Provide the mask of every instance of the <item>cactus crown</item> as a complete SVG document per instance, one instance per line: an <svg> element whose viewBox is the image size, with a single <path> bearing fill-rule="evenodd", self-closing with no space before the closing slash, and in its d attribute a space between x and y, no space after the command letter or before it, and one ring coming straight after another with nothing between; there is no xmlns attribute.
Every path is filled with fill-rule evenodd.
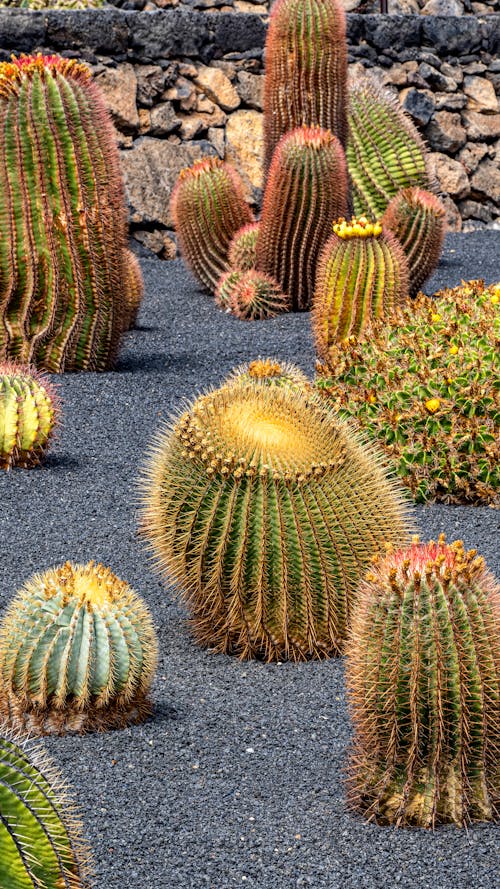
<svg viewBox="0 0 500 889"><path fill-rule="evenodd" d="M410 581L418 589L423 579L429 584L437 582L442 585L445 595L451 586L475 583L483 574L486 566L484 558L477 555L477 549L465 550L462 540L457 540L450 544L446 544L446 535L441 533L437 542L433 540L422 544L417 534L413 536L411 546L404 549L397 549L389 545L384 556L377 554L372 558L372 564L375 571L369 571L366 577L366 583L373 583L380 575L381 567L383 572L382 576L387 577L391 590L403 598Z"/></svg>
<svg viewBox="0 0 500 889"><path fill-rule="evenodd" d="M235 368L225 382L224 386L231 385L251 384L258 387L291 386L306 389L310 386L307 376L295 365L287 361L283 362L272 358L260 359L260 358Z"/></svg>
<svg viewBox="0 0 500 889"><path fill-rule="evenodd" d="M370 221L363 215L358 217L353 217L349 222L342 218L337 221L333 224L333 232L341 239L346 240L356 237L378 237L382 232L382 225L380 221Z"/></svg>
<svg viewBox="0 0 500 889"><path fill-rule="evenodd" d="M206 173L226 169L226 166L222 160L217 157L209 156L195 161L193 165L182 169L179 174L179 179L183 181L191 178L196 179L204 176Z"/></svg>
<svg viewBox="0 0 500 889"><path fill-rule="evenodd" d="M44 55L39 53L35 55L23 54L17 57L13 55L10 62L0 63L0 96L17 93L19 86L25 78L31 79L38 75L43 79L58 73L65 77L71 77L74 81L87 82L91 80L91 72L87 65L75 59L67 59L53 55Z"/></svg>

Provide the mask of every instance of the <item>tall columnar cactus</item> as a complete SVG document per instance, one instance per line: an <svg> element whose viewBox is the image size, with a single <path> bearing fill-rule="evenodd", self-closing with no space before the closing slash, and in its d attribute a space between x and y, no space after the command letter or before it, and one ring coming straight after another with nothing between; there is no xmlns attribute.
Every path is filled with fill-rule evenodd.
<svg viewBox="0 0 500 889"><path fill-rule="evenodd" d="M355 734L351 768L352 802L367 818L398 825L412 824L429 827L439 822L453 822L458 825L477 820L490 820L499 816L500 792L498 753L500 742L500 587L474 550L465 553L461 541L447 546L443 536L437 541L389 553L385 558L377 560L361 586L347 647L347 678Z"/></svg>
<svg viewBox="0 0 500 889"><path fill-rule="evenodd" d="M0 364L0 469L8 469L16 466L28 468L37 465L45 455L56 426L60 410L59 401L55 388L44 375L38 373L32 368L8 362Z"/></svg>
<svg viewBox="0 0 500 889"><path fill-rule="evenodd" d="M99 564L73 565L69 563L33 577L13 599L0 625L0 713L13 728L40 734L104 729L123 726L140 721L150 712L148 695L157 660L156 636L149 612L143 601L108 569Z"/></svg>
<svg viewBox="0 0 500 889"><path fill-rule="evenodd" d="M57 57L27 56L0 65L0 216L2 231L0 242L0 358L22 361L50 371L103 370L113 365L125 322L129 276L124 193L113 129L98 87L92 82L90 70L82 63Z"/></svg>
<svg viewBox="0 0 500 889"><path fill-rule="evenodd" d="M284 134L300 126L319 127L329 130L336 135L345 149L347 134L347 54L345 13L341 0L276 0L271 13L266 43L266 64L264 90L265 170L269 170L275 148Z"/></svg>
<svg viewBox="0 0 500 889"><path fill-rule="evenodd" d="M242 271L247 271L255 268L257 259L256 252L256 246L259 228L259 222L244 225L234 236L231 242L228 253L228 262L231 269Z"/></svg>
<svg viewBox="0 0 500 889"><path fill-rule="evenodd" d="M321 357L326 357L332 343L357 335L371 319L383 317L403 302L408 295L408 265L402 248L395 236L382 226L380 222L370 223L364 216L349 222L341 220L333 226L333 234L326 244L319 258L313 307L312 322L317 351Z"/></svg>
<svg viewBox="0 0 500 889"><path fill-rule="evenodd" d="M436 196L422 189L415 187L401 190L389 203L381 220L383 225L395 234L402 246L409 264L409 288L410 296L416 296L422 285L437 267L442 251L446 227L444 207Z"/></svg>
<svg viewBox="0 0 500 889"><path fill-rule="evenodd" d="M301 127L285 135L276 149L265 190L257 244L257 268L275 278L291 300L293 310L309 310L314 290L314 282L318 253L330 234L332 222L347 213L347 176L344 152L338 139L325 129Z"/></svg>
<svg viewBox="0 0 500 889"><path fill-rule="evenodd" d="M243 185L237 172L218 158L206 157L182 171L172 193L171 210L183 259L204 288L215 293L219 277L229 269L228 252L233 237L242 226L253 222L253 215L244 198Z"/></svg>
<svg viewBox="0 0 500 889"><path fill-rule="evenodd" d="M216 292L216 301L219 306L242 320L266 320L289 310L290 304L289 298L282 292L279 284L270 276L251 269L247 271L230 271L224 274L219 281Z"/></svg>
<svg viewBox="0 0 500 889"><path fill-rule="evenodd" d="M408 512L396 483L388 478L378 456L315 397L291 386L259 386L243 383L224 386L198 399L159 435L146 472L143 526L161 570L180 585L191 611L196 639L203 645L246 658L306 660L340 653L348 625L353 595L372 553L382 549L386 540L398 542L406 538L409 523Z"/></svg>
<svg viewBox="0 0 500 889"><path fill-rule="evenodd" d="M354 209L355 215L366 215L375 220L383 214L389 202L401 189L416 186L429 189L432 183L428 167L428 152L422 139L410 118L399 104L398 99L369 79L364 79L352 85L349 98L349 138L346 152L348 168L352 186Z"/></svg>
<svg viewBox="0 0 500 889"><path fill-rule="evenodd" d="M67 791L48 759L41 751L32 750L13 739L0 723L0 886L4 889L29 889L36 886L45 889L90 889L90 859L88 851L80 836L81 827L72 806L68 802Z"/></svg>

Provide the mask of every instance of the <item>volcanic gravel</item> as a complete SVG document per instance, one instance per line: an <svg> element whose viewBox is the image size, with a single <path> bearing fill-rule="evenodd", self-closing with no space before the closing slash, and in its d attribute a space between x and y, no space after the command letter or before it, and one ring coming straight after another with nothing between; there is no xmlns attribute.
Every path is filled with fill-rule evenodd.
<svg viewBox="0 0 500 889"><path fill-rule="evenodd" d="M109 733L46 739L45 745L72 786L95 858L95 889L234 889L241 886L257 889L339 889L404 886L438 889L494 886L498 835L493 825L476 825L467 830L441 826L433 832L384 828L366 822L346 809L343 780L350 730L345 700L343 662L339 659L317 663L269 665L238 660L198 649L189 635L185 609L151 569L145 546L137 536L138 474L152 436L174 407L203 389L220 383L233 366L260 355L292 360L312 376L314 360L307 314L286 315L267 322L245 323L219 312L211 298L200 292L180 263L141 259L147 290L137 329L126 336L115 373L66 375L57 379L63 401L63 427L43 468L0 474L1 608L32 573L66 561L102 560L142 595L152 610L160 638L161 658L154 689L155 716L141 726ZM499 512L494 509L436 506L415 509L423 538L445 531L450 539L463 538L467 547L477 546L494 572L500 571L498 550ZM499 279L500 231L448 236L442 263L426 292L460 283L461 278L484 277L488 283Z"/></svg>

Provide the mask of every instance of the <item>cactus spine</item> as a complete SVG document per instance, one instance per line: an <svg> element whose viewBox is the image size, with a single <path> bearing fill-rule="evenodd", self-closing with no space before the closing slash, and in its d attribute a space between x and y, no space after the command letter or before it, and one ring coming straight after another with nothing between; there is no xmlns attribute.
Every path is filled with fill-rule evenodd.
<svg viewBox="0 0 500 889"><path fill-rule="evenodd" d="M100 92L92 80L88 67L75 61L54 57L31 56L0 64L0 217L4 234L0 241L0 358L18 360L54 372L74 370L105 370L114 364L126 313L127 260L125 200L113 130Z"/></svg>
<svg viewBox="0 0 500 889"><path fill-rule="evenodd" d="M344 152L338 139L325 129L302 127L284 136L275 152L265 191L256 249L258 259L256 268L276 279L291 300L293 310L308 310L314 291L314 280L318 253L331 231L332 222L347 213L347 176Z"/></svg>
<svg viewBox="0 0 500 889"><path fill-rule="evenodd" d="M144 293L144 288L142 274L138 259L129 249L126 253L126 265L127 279L126 296L126 314L124 320L125 324L124 329L127 330L133 328L136 323L137 317L142 301Z"/></svg>
<svg viewBox="0 0 500 889"><path fill-rule="evenodd" d="M33 577L11 602L0 627L0 711L11 727L39 734L92 730L123 726L142 720L150 711L148 694L157 661L157 642L149 612L143 601L108 569L99 564L73 565L69 563Z"/></svg>
<svg viewBox="0 0 500 889"><path fill-rule="evenodd" d="M271 277L251 269L245 272L237 271L229 271L220 279L216 292L216 301L219 306L242 320L264 320L275 316L289 309L289 298L282 292L278 283Z"/></svg>
<svg viewBox="0 0 500 889"><path fill-rule="evenodd" d="M409 266L409 296L416 296L422 285L430 276L438 265L442 250L446 227L444 207L436 196L420 188L409 188L401 191L390 201L382 218L382 224L394 233L403 247Z"/></svg>
<svg viewBox="0 0 500 889"><path fill-rule="evenodd" d="M37 465L45 456L56 425L60 411L59 402L55 389L45 377L32 368L7 362L0 365L0 469L7 469L17 466L27 468Z"/></svg>
<svg viewBox="0 0 500 889"><path fill-rule="evenodd" d="M386 558L377 560L361 586L348 646L347 677L355 735L352 762L352 802L369 818L398 825L413 824L429 827L439 822L453 822L459 825L476 820L491 820L499 815L500 793L498 758L500 731L500 587L474 550L465 553L461 541L447 546L442 535L437 544L432 542L389 553Z"/></svg>
<svg viewBox="0 0 500 889"><path fill-rule="evenodd" d="M430 177L428 169L428 152L416 128L395 97L372 81L364 79L351 88L349 106L349 139L346 151L347 163L352 186L354 209L355 215L366 215L373 219L380 217L384 212L389 202L401 189L416 186L429 189Z"/></svg>
<svg viewBox="0 0 500 889"><path fill-rule="evenodd" d="M302 389L310 388L309 380L299 368L290 362L285 362L270 358L264 359L260 358L234 368L224 384L226 386L230 385L253 384L257 386L290 386Z"/></svg>
<svg viewBox="0 0 500 889"><path fill-rule="evenodd" d="M143 526L160 568L180 585L190 609L196 638L204 645L245 658L306 660L340 653L350 616L352 597L373 551L382 550L385 540L404 541L410 522L397 484L389 480L374 451L359 442L349 428L315 398L292 386L268 386L242 383L226 385L198 399L158 437L146 471Z"/></svg>
<svg viewBox="0 0 500 889"><path fill-rule="evenodd" d="M206 157L181 172L171 197L171 209L183 259L204 288L214 293L219 279L229 269L228 252L233 237L241 227L253 221L253 215L244 198L243 185L237 172L218 158Z"/></svg>
<svg viewBox="0 0 500 889"><path fill-rule="evenodd" d="M265 169L269 170L275 149L284 134L301 126L325 128L335 134L345 149L347 134L347 57L345 12L340 0L277 0L271 12L265 50L266 64L264 87L264 113Z"/></svg>
<svg viewBox="0 0 500 889"><path fill-rule="evenodd" d="M229 265L231 269L242 271L248 271L255 268L257 260L256 250L256 246L259 228L259 223L251 223L242 227L234 236L229 247L228 258Z"/></svg>
<svg viewBox="0 0 500 889"><path fill-rule="evenodd" d="M13 740L0 725L0 886L4 889L31 889L36 886L45 889L88 889L90 866L88 851L80 838L80 826L72 808L68 803L66 789L43 753L30 751Z"/></svg>
<svg viewBox="0 0 500 889"><path fill-rule="evenodd" d="M401 246L393 234L382 227L380 222L370 223L364 216L350 221L341 220L333 226L333 234L326 244L319 258L313 307L312 323L317 351L321 357L326 358L331 345L352 335L358 335L371 319L383 317L404 301L408 294L408 265Z"/></svg>

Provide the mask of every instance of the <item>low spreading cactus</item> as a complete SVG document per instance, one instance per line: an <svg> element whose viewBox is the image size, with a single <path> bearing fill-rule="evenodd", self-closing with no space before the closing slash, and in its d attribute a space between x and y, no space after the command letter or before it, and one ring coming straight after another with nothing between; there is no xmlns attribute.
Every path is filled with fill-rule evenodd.
<svg viewBox="0 0 500 889"><path fill-rule="evenodd" d="M377 559L361 585L347 647L346 675L355 732L351 764L351 802L368 818L384 823L430 827L442 821L461 825L473 821L492 820L500 816L500 786L498 760L500 741L500 587L474 549L466 553L460 541L447 545L443 536L436 542L420 545L417 540L410 546Z"/></svg>
<svg viewBox="0 0 500 889"><path fill-rule="evenodd" d="M247 271L255 268L257 260L256 250L256 246L259 229L259 223L249 223L241 228L234 236L229 247L228 256L228 261L231 269L242 271Z"/></svg>
<svg viewBox="0 0 500 889"><path fill-rule="evenodd" d="M44 458L57 423L59 412L59 400L54 387L44 375L29 367L8 362L0 364L0 469L8 469L17 466L27 468L37 465Z"/></svg>
<svg viewBox="0 0 500 889"><path fill-rule="evenodd" d="M319 386L335 409L348 418L355 419L382 447L395 464L398 473L417 501L438 500L450 503L500 503L500 417L498 367L500 336L500 285L485 288L482 281L472 281L452 290L439 291L432 300L420 294L415 302L395 313L389 322L375 322L367 328L358 342L354 339L332 346L320 371Z"/></svg>
<svg viewBox="0 0 500 889"><path fill-rule="evenodd" d="M245 272L239 271L230 271L223 275L219 281L216 292L216 303L223 309L233 314L242 320L264 320L275 316L290 309L290 300L281 290L280 285L269 275L251 269Z"/></svg>
<svg viewBox="0 0 500 889"><path fill-rule="evenodd" d="M11 601L0 627L0 713L13 728L38 734L92 730L119 727L142 720L150 711L148 695L157 660L157 646L154 628L146 605L128 586L104 566L90 562L85 566L68 564L33 577Z"/></svg>

